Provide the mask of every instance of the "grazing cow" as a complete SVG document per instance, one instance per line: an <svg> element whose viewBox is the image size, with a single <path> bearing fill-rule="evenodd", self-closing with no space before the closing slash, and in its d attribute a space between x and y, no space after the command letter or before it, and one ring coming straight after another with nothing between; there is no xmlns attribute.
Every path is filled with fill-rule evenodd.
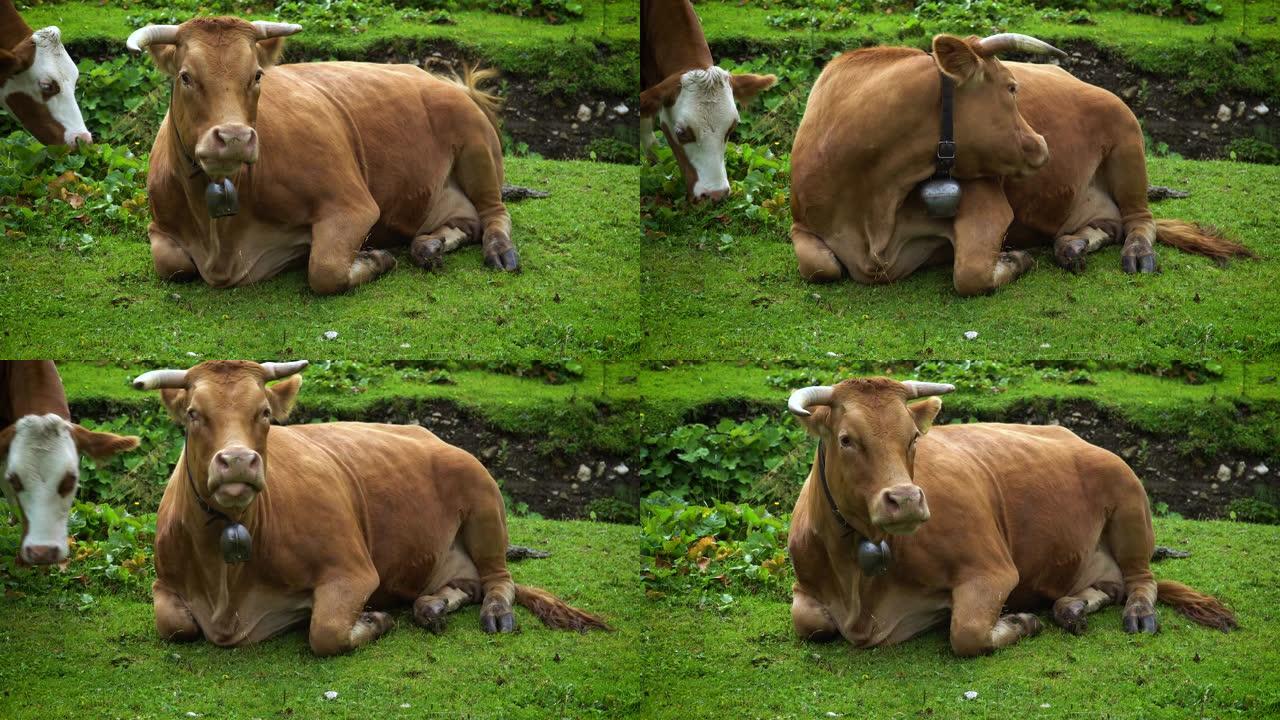
<svg viewBox="0 0 1280 720"><path fill-rule="evenodd" d="M549 627L580 630L607 627L602 619L569 606L545 590L514 584L506 565L507 535L502 496L496 483L475 457L446 443L422 427L343 422L282 427L270 424L289 415L307 362L265 363L210 361L188 370L156 370L134 380L138 389L161 389L165 407L186 433L186 444L163 496L158 513L153 594L156 627L161 637L172 640L206 639L222 647L256 643L309 620L309 643L316 655L342 654L374 640L393 627L387 608L411 603L415 622L439 633L448 613L470 603L482 603L481 624L486 633L514 631L513 601L526 606Z"/></svg>
<svg viewBox="0 0 1280 720"><path fill-rule="evenodd" d="M955 389L950 385L869 378L796 390L787 407L819 441L819 450L793 512L788 546L796 574L791 616L796 634L809 640L844 638L859 648L896 644L950 618L950 642L956 655L970 656L994 651L1040 631L1040 620L1026 611L1051 603L1055 622L1076 635L1086 630L1086 614L1123 600L1125 631L1156 633L1155 600L1166 602L1195 621L1224 631L1236 626L1233 614L1216 600L1173 581L1155 581L1149 566L1154 544L1148 499L1140 480L1120 458L1061 427L984 423L930 427L942 404L935 396Z"/></svg>
<svg viewBox="0 0 1280 720"><path fill-rule="evenodd" d="M60 563L68 558L68 518L78 485L80 452L100 461L138 446L138 438L91 431L69 421L70 415L62 384L53 361L0 361L0 459L4 459L4 494L19 510L24 526L18 557L19 562L35 565Z"/></svg>
<svg viewBox="0 0 1280 720"><path fill-rule="evenodd" d="M19 14L12 0L0 0L0 99L26 129L45 145L67 145L90 144L93 138L86 128L75 97L75 86L80 73L63 46L59 28L51 26L33 32Z"/></svg>
<svg viewBox="0 0 1280 720"><path fill-rule="evenodd" d="M641 0L641 142L649 156L653 155L655 117L678 162L684 177L687 197L692 201L724 199L729 192L724 156L728 137L740 118L734 101L744 103L776 82L775 75L733 74L715 65L698 19L689 0Z"/></svg>
<svg viewBox="0 0 1280 720"><path fill-rule="evenodd" d="M1123 240L1122 267L1127 272L1153 272L1158 267L1152 245L1156 240L1222 260L1250 252L1210 230L1177 220L1154 220L1147 206L1147 179L1142 131L1132 111L1114 94L1082 82L1057 66L1000 62L997 53L1014 50L1061 55L1061 51L1026 35L1004 34L982 39L939 35L933 39L933 55L907 48L874 48L845 53L828 64L813 87L792 151L791 237L802 277L813 282L837 281L845 274L861 283L885 283L900 279L926 264L954 261L954 286L962 296L990 292L1028 271L1033 261L1026 251L1002 249L1053 242L1057 264L1072 271L1082 271L1086 253ZM930 217L916 187L938 171L943 77L954 86L954 176L963 189L955 217Z"/></svg>
<svg viewBox="0 0 1280 720"><path fill-rule="evenodd" d="M148 190L152 215L149 236L155 270L163 279L202 279L214 287L234 287L263 280L305 260L310 288L322 295L350 290L392 269L396 260L383 246L411 240L411 258L423 268L439 267L444 253L466 243L481 241L487 264L506 271L519 270L519 257L510 237L510 218L501 197L503 168L496 113L499 101L476 86L493 72L468 72L462 80L444 80L411 65L327 62L274 66L283 49L284 37L302 30L298 25L222 17L193 19L181 25L153 25L136 30L127 41L131 50L148 49L157 66L173 79L170 107L154 142L149 164Z"/></svg>

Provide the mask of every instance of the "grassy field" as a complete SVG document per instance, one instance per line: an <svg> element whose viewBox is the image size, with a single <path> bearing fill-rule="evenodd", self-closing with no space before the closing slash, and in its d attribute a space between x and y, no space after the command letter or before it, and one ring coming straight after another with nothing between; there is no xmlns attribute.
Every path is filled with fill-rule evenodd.
<svg viewBox="0 0 1280 720"><path fill-rule="evenodd" d="M219 291L201 283L175 284L160 280L153 271L145 231L131 227L123 232L104 220L48 227L0 244L0 356L102 358L178 358L190 353L218 355L232 348L239 357L298 356L358 358L445 357L457 361L500 359L512 363L614 357L637 343L642 331L633 308L638 301L637 206L619 199L636 197L637 167L513 158L506 162L508 182L550 191L551 197L512 203L513 239L521 251L523 273L502 275L484 266L479 245L448 255L443 272L427 273L410 263L406 247L396 252L401 265L383 278L336 298L312 294L300 269L250 287ZM79 239L86 233L93 241L86 249ZM336 340L325 340L327 331L338 332Z"/></svg>
<svg viewBox="0 0 1280 720"><path fill-rule="evenodd" d="M516 610L521 632L504 638L485 635L480 629L478 605L455 613L445 634L436 637L415 625L407 612L397 614L397 628L379 641L348 656L325 660L313 658L301 631L246 649L226 650L208 644L172 645L155 637L150 599L100 594L86 611L49 597L0 597L0 714L7 718L164 718L202 716L223 718L278 717L386 718L401 717L635 717L652 690L644 684L648 658L642 651L652 620L636 579L638 560L634 527L580 522L517 520L510 522L512 542L550 550L552 558L515 564L512 571L518 582L546 587L573 604L604 615L618 631L585 635L548 630L523 608ZM326 702L323 692L338 691L338 699Z"/></svg>

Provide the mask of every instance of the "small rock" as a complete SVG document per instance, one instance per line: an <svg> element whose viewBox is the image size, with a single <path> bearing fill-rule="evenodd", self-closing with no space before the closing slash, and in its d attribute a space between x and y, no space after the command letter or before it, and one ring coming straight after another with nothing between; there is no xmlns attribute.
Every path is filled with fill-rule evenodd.
<svg viewBox="0 0 1280 720"><path fill-rule="evenodd" d="M1238 461L1235 466L1235 477L1242 477L1246 469L1246 464L1242 461Z"/></svg>
<svg viewBox="0 0 1280 720"><path fill-rule="evenodd" d="M579 124L577 123L572 123L571 125L571 129L574 130L578 130L579 128Z"/></svg>
<svg viewBox="0 0 1280 720"><path fill-rule="evenodd" d="M1258 475L1265 475L1269 473L1269 467L1261 463L1253 468L1254 473Z"/></svg>
<svg viewBox="0 0 1280 720"><path fill-rule="evenodd" d="M1215 130L1219 129L1219 124L1217 123L1212 123L1210 127L1211 127L1211 129Z"/></svg>
<svg viewBox="0 0 1280 720"><path fill-rule="evenodd" d="M497 453L499 449L498 446L489 446L491 447L484 448L481 452L482 457L486 459L492 459Z"/></svg>
<svg viewBox="0 0 1280 720"><path fill-rule="evenodd" d="M620 103L619 105L613 107L612 111L618 115L625 115L629 112L629 108L624 104Z"/></svg>
<svg viewBox="0 0 1280 720"><path fill-rule="evenodd" d="M963 333L965 339L969 340L973 340L977 338L979 334L977 331L970 330Z"/></svg>
<svg viewBox="0 0 1280 720"><path fill-rule="evenodd" d="M1231 468L1224 464L1221 464L1217 471L1216 476L1219 482L1226 482L1230 480L1232 476L1232 472Z"/></svg>
<svg viewBox="0 0 1280 720"><path fill-rule="evenodd" d="M599 101L596 105L595 110L595 116L599 117L603 116L606 110L606 106L603 101Z"/></svg>
<svg viewBox="0 0 1280 720"><path fill-rule="evenodd" d="M1038 346L1042 349L1047 349L1051 347L1050 343L1045 342L1047 343L1042 343Z"/></svg>
<svg viewBox="0 0 1280 720"><path fill-rule="evenodd" d="M826 717L835 718L842 717L842 714L832 711L827 711L825 714Z"/></svg>
<svg viewBox="0 0 1280 720"><path fill-rule="evenodd" d="M1061 425L1060 421L1056 418L1051 418L1046 424L1050 426L1059 426Z"/></svg>
<svg viewBox="0 0 1280 720"><path fill-rule="evenodd" d="M323 332L323 337L327 340L331 341L337 339L339 334L335 331L331 330Z"/></svg>
<svg viewBox="0 0 1280 720"><path fill-rule="evenodd" d="M1126 459L1130 459L1135 456L1139 449L1137 445L1131 446L1122 449L1120 453L1122 457Z"/></svg>
<svg viewBox="0 0 1280 720"><path fill-rule="evenodd" d="M1224 104L1219 106L1216 116L1220 122L1226 122L1232 118L1232 110L1226 105Z"/></svg>
<svg viewBox="0 0 1280 720"><path fill-rule="evenodd" d="M399 347L402 349L407 349L411 347L410 343L405 342L407 343L400 343Z"/></svg>
<svg viewBox="0 0 1280 720"><path fill-rule="evenodd" d="M409 703L402 703L398 706L402 709L407 709L411 708L411 704Z"/></svg>
<svg viewBox="0 0 1280 720"><path fill-rule="evenodd" d="M331 701L337 699L338 695L338 692L330 690L324 692L324 698Z"/></svg>
<svg viewBox="0 0 1280 720"><path fill-rule="evenodd" d="M552 488L551 493L554 496L556 496L560 495L559 490L553 489Z"/></svg>
<svg viewBox="0 0 1280 720"><path fill-rule="evenodd" d="M1219 487L1220 487L1218 483L1213 483L1210 485L1210 489L1215 491L1219 489Z"/></svg>
<svg viewBox="0 0 1280 720"><path fill-rule="evenodd" d="M1139 89L1139 86L1134 85L1123 89L1121 92L1122 97L1126 99L1131 99L1136 96Z"/></svg>
<svg viewBox="0 0 1280 720"><path fill-rule="evenodd" d="M826 354L827 357L836 358L840 357L840 354L833 351L827 351Z"/></svg>
<svg viewBox="0 0 1280 720"><path fill-rule="evenodd" d="M579 106L576 115L577 119L581 122L585 122L591 119L592 115L591 109L584 104Z"/></svg>
<svg viewBox="0 0 1280 720"><path fill-rule="evenodd" d="M606 469L606 465L603 461L599 461L596 465L595 472L595 477L602 477Z"/></svg>
<svg viewBox="0 0 1280 720"><path fill-rule="evenodd" d="M1051 707L1050 703L1041 703L1039 707L1043 709L1047 709Z"/></svg>
<svg viewBox="0 0 1280 720"><path fill-rule="evenodd" d="M194 357L199 357L199 354L192 351L187 351L186 354L189 357L196 358Z"/></svg>
<svg viewBox="0 0 1280 720"><path fill-rule="evenodd" d="M591 468L584 464L581 464L577 471L576 477L578 478L578 481L584 483L589 481L592 477L592 472Z"/></svg>
<svg viewBox="0 0 1280 720"><path fill-rule="evenodd" d="M1234 116L1238 118L1243 116L1246 111L1246 104L1243 100L1236 103Z"/></svg>
<svg viewBox="0 0 1280 720"><path fill-rule="evenodd" d="M578 490L580 486L579 485L578 483L572 483L570 487L570 489L574 491Z"/></svg>
<svg viewBox="0 0 1280 720"><path fill-rule="evenodd" d="M197 718L202 716L200 714L193 711L188 711L185 713L186 717Z"/></svg>
<svg viewBox="0 0 1280 720"><path fill-rule="evenodd" d="M614 473L618 475L625 475L629 473L629 467L621 463L613 468Z"/></svg>
<svg viewBox="0 0 1280 720"><path fill-rule="evenodd" d="M973 700L978 697L978 693L971 690L964 693L964 698L967 700Z"/></svg>
<svg viewBox="0 0 1280 720"><path fill-rule="evenodd" d="M1268 114L1269 110L1268 106L1263 103L1259 103L1258 105L1253 107L1252 110L1255 113L1260 116Z"/></svg>

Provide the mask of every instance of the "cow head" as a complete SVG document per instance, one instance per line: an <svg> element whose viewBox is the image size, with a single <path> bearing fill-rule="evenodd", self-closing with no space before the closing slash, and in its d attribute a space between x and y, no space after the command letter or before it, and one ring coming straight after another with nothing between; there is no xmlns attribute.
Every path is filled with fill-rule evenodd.
<svg viewBox="0 0 1280 720"><path fill-rule="evenodd" d="M90 144L93 138L87 130L75 97L75 87L80 73L63 46L58 27L51 26L37 31L13 48L0 48L0 98L28 131L45 145L65 145Z"/></svg>
<svg viewBox="0 0 1280 720"><path fill-rule="evenodd" d="M1044 165L1049 158L1046 140L1031 128L1019 111L1017 103L1017 83L1009 69L996 58L997 53L1014 50L1063 57L1065 53L1039 40L1025 35L1007 33L980 39L974 36L963 39L949 35L938 35L933 40L933 57L938 69L953 80L956 88L954 116L957 153L954 175L963 178L986 176L1025 176Z"/></svg>
<svg viewBox="0 0 1280 720"><path fill-rule="evenodd" d="M18 559L29 564L56 564L68 558L68 518L78 485L79 469L79 454L83 452L96 460L102 460L138 447L138 437L117 435L107 432L94 432L54 414L25 416L0 432L0 457L7 455L3 479L5 495L20 509L23 522L23 534Z"/></svg>
<svg viewBox="0 0 1280 720"><path fill-rule="evenodd" d="M266 487L268 455L267 438L271 420L283 421L291 410L301 383L301 376L295 375L309 364L304 360L284 363L259 363L236 361L207 361L188 370L154 370L138 376L132 383L137 390L161 389L163 402L171 417L186 431L186 444L184 452L186 470L202 498L232 515L243 512ZM289 378L269 386L268 381Z"/></svg>
<svg viewBox="0 0 1280 720"><path fill-rule="evenodd" d="M738 121L739 116L735 101L744 103L776 82L775 75L731 74L718 66L671 75L657 85L641 93L640 110L642 117L656 117L679 164L685 181L687 198L694 201L723 199L729 194L729 186L724 158L728 136Z"/></svg>
<svg viewBox="0 0 1280 720"><path fill-rule="evenodd" d="M955 390L953 385L915 382L897 382L887 378L850 379L834 386L814 386L793 391L787 406L811 432L823 440L827 481L840 512L856 527L860 521L864 532L873 527L889 534L911 534L930 517L927 500L922 489L913 482L916 441L927 432L942 405L936 396ZM907 400L921 397L928 399L908 405Z"/></svg>
<svg viewBox="0 0 1280 720"><path fill-rule="evenodd" d="M261 82L265 71L275 64L283 50L284 37L301 31L300 25L262 21L248 22L232 17L196 18L180 25L154 25L143 27L130 35L126 45L135 52L147 48L158 68L174 79L169 117L185 153L195 160L211 179L218 180L234 175L242 165L256 162L259 150L255 125Z"/></svg>

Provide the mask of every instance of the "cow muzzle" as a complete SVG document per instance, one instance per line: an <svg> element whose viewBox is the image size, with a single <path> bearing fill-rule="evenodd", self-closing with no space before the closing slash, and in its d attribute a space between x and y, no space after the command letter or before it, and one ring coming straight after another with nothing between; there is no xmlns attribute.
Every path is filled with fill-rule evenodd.
<svg viewBox="0 0 1280 720"><path fill-rule="evenodd" d="M871 515L872 523L892 535L908 535L914 533L918 527L929 519L930 514L924 492L920 487L910 483L903 483L885 490L878 496Z"/></svg>
<svg viewBox="0 0 1280 720"><path fill-rule="evenodd" d="M39 544L41 545L30 545L24 544L19 551L19 560L23 563L30 565L52 565L60 563L67 559L68 551L66 546Z"/></svg>
<svg viewBox="0 0 1280 720"><path fill-rule="evenodd" d="M213 498L220 506L239 509L246 507L264 487L262 458L259 453L243 446L232 446L215 453L210 463L209 482Z"/></svg>
<svg viewBox="0 0 1280 720"><path fill-rule="evenodd" d="M218 180L235 174L242 164L252 164L257 161L258 149L256 130L248 125L230 123L212 127L199 141L195 149L195 156L204 171L211 179Z"/></svg>

